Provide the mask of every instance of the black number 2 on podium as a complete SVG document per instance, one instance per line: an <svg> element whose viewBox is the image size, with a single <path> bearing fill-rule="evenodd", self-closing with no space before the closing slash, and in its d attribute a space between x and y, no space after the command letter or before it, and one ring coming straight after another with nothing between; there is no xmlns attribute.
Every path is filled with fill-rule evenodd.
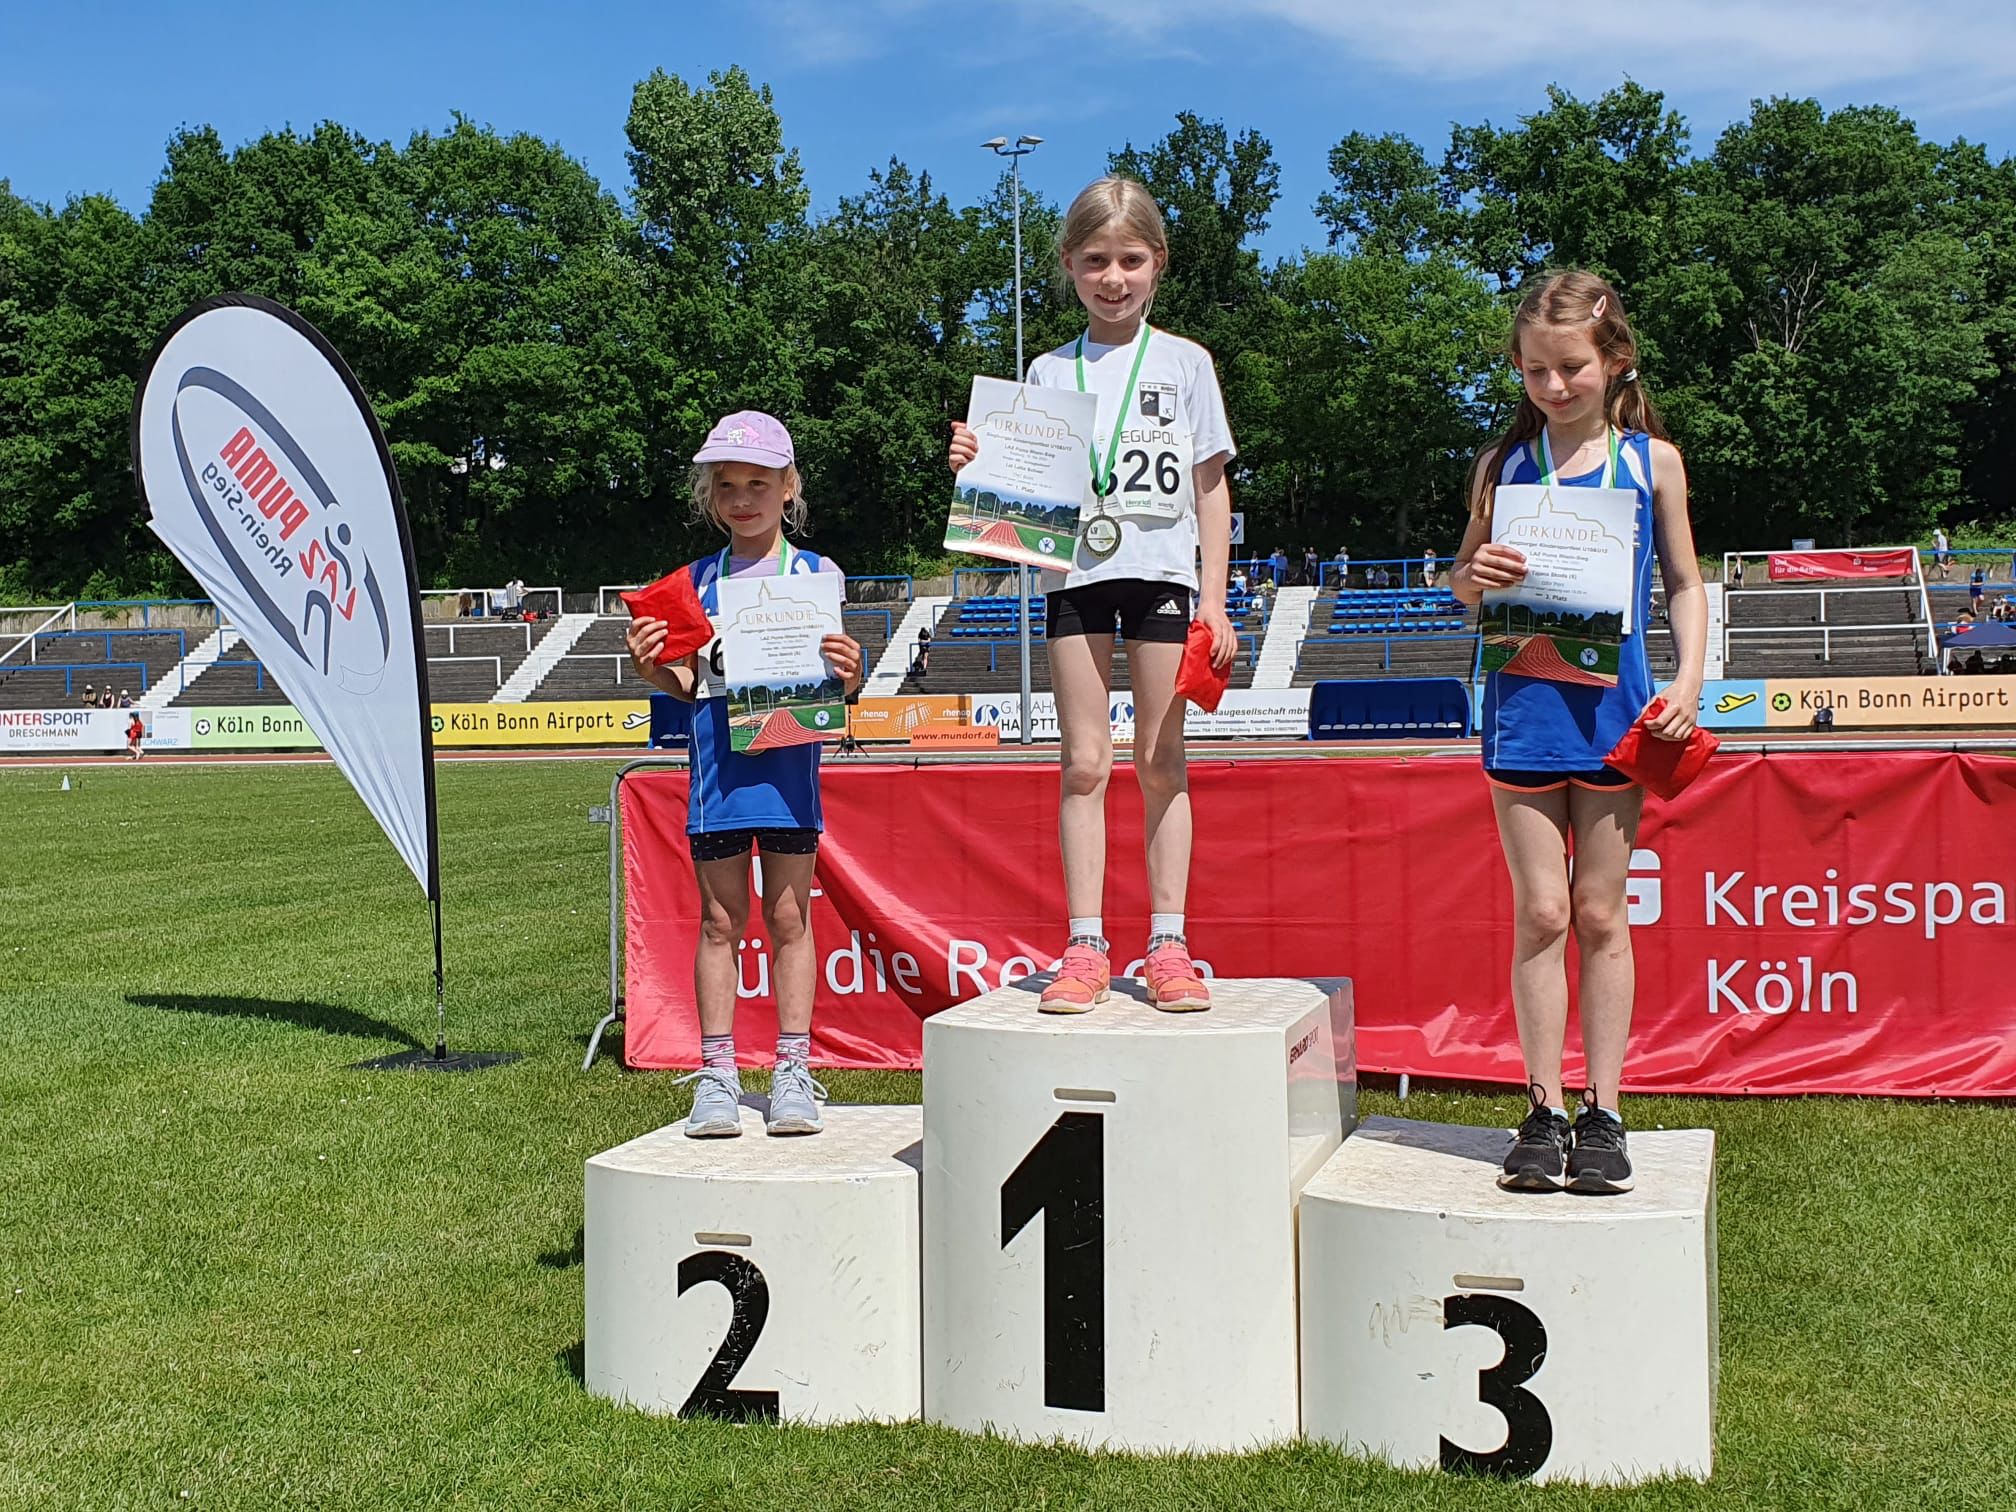
<svg viewBox="0 0 2016 1512"><path fill-rule="evenodd" d="M1479 1400L1497 1409L1507 1421L1507 1436L1502 1448L1486 1453L1465 1449L1443 1436L1440 1440L1440 1462L1442 1470L1515 1479L1528 1479L1544 1465L1552 1448L1552 1423L1544 1404L1524 1387L1544 1363L1548 1340L1541 1319L1526 1306L1503 1295L1458 1293L1443 1298L1444 1329L1473 1325L1493 1329L1505 1344L1501 1362L1479 1372Z"/></svg>
<svg viewBox="0 0 2016 1512"><path fill-rule="evenodd" d="M734 1389L732 1382L754 1348L766 1322L770 1304L767 1283L759 1268L746 1258L720 1249L696 1252L680 1262L677 1273L679 1295L706 1281L718 1283L728 1291L734 1306L726 1336L679 1413L680 1418L711 1417L740 1421L776 1421L780 1413L778 1392Z"/></svg>
<svg viewBox="0 0 2016 1512"><path fill-rule="evenodd" d="M1001 1186L1001 1246L1005 1249L1039 1213L1043 1215L1044 1401L1049 1407L1094 1412L1104 1411L1105 1333L1103 1184L1103 1115L1074 1111L1062 1113Z"/></svg>

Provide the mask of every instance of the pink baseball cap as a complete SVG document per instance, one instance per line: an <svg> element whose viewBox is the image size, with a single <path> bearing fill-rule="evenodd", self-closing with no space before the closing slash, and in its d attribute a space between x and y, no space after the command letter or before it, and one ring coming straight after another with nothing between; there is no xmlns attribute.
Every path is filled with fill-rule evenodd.
<svg viewBox="0 0 2016 1512"><path fill-rule="evenodd" d="M794 465L794 449L789 433L781 421L766 413L755 411L741 411L723 418L711 430L703 446L693 459L696 463L738 461L767 467L782 468Z"/></svg>

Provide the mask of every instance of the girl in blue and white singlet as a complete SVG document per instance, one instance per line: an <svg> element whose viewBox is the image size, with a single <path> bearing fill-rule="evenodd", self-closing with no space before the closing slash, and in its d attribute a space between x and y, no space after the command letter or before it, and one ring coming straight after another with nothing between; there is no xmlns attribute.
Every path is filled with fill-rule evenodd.
<svg viewBox="0 0 2016 1512"><path fill-rule="evenodd" d="M741 1133L740 1087L733 1030L739 972L737 950L748 925L752 850L762 855L762 916L771 947L778 1034L766 1129L772 1135L819 1133L822 1089L808 1072L816 964L810 923L810 895L823 820L819 790L819 744L789 745L758 753L734 751L716 643L693 655L660 666L657 659L669 628L663 619L638 618L630 626L626 642L639 677L695 705L689 767L689 840L702 911L694 974L703 1067L684 1081L698 1083L685 1133L696 1138L733 1137ZM734 414L718 423L695 458L693 489L697 512L729 535L728 545L685 568L703 610L718 623L720 580L841 572L836 562L790 544L784 528L804 529L806 508L790 435L776 418L754 411ZM828 634L820 649L851 699L862 682L862 648L846 634Z"/></svg>
<svg viewBox="0 0 2016 1512"><path fill-rule="evenodd" d="M1703 676L1708 614L1688 517L1684 463L1662 428L1637 372L1637 345L1617 292L1595 275L1572 271L1546 276L1524 294L1515 318L1510 354L1525 392L1508 434L1481 454L1471 482L1471 520L1450 577L1451 591L1468 603L1525 579L1524 554L1493 539L1494 504L1501 485L1549 484L1560 489L1603 487L1634 492L1631 630L1621 641L1615 684L1578 676L1567 662L1552 658L1566 678L1519 674L1514 665L1545 671L1544 654L1488 674L1484 698L1483 759L1515 901L1512 993L1531 1106L1505 1161L1499 1185L1515 1190L1628 1191L1632 1175L1617 1101L1636 986L1624 892L1644 794L1605 760L1635 723L1657 739L1685 740L1694 729ZM1566 940L1571 927L1577 937L1585 1070L1580 1108L1571 1129L1562 1085L1567 1013ZM1677 666L1673 682L1656 698L1646 649L1655 549L1662 569Z"/></svg>

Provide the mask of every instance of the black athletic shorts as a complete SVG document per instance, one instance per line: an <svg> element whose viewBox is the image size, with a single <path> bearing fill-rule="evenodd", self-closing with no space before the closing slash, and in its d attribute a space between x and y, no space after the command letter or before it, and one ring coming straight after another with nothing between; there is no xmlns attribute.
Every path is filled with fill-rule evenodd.
<svg viewBox="0 0 2016 1512"><path fill-rule="evenodd" d="M1485 768L1485 775L1492 786L1524 793L1538 793L1552 791L1572 785L1590 789L1611 790L1628 788L1634 785L1634 779L1606 764L1593 770L1567 772Z"/></svg>
<svg viewBox="0 0 2016 1512"><path fill-rule="evenodd" d="M809 855L817 852L821 831L808 828L774 828L770 829L739 829L722 831L689 833L689 843L693 859L701 862L723 860L748 855L752 842L762 854L789 855Z"/></svg>
<svg viewBox="0 0 2016 1512"><path fill-rule="evenodd" d="M1046 633L1049 640L1075 636L1110 636L1117 630L1126 642L1184 643L1191 618L1192 590L1181 584L1134 579L1112 579L1047 594Z"/></svg>

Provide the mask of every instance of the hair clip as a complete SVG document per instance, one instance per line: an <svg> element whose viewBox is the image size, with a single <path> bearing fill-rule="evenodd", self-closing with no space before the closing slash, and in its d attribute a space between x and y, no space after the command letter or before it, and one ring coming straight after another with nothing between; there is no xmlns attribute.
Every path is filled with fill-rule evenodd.
<svg viewBox="0 0 2016 1512"><path fill-rule="evenodd" d="M1620 381L1626 383L1634 383L1638 381L1639 377L1637 369L1633 367L1621 375Z"/></svg>
<svg viewBox="0 0 2016 1512"><path fill-rule="evenodd" d="M1603 318L1607 310L1607 296L1600 296L1592 307L1589 318L1591 322L1599 321Z"/></svg>

